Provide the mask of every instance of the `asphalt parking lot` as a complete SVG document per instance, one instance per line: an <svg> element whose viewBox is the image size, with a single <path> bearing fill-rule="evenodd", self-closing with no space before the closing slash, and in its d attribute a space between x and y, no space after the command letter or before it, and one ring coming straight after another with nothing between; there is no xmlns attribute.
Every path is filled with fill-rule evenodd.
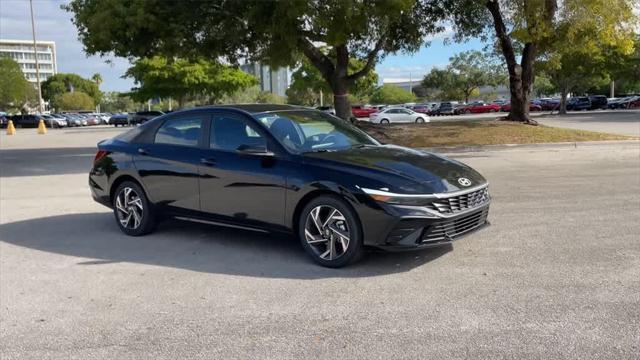
<svg viewBox="0 0 640 360"><path fill-rule="evenodd" d="M490 214L491 227L444 248L408 253L367 253L362 262L342 270L325 269L314 265L296 242L288 238L174 221L164 224L150 236L132 239L120 233L109 210L91 201L86 178L97 140L115 135L120 127L53 131L41 137L24 128L14 137L0 136L0 351L3 359L56 359L297 358L452 358L637 359L640 346L640 142L516 147L449 154L479 170L489 179L493 202Z"/></svg>

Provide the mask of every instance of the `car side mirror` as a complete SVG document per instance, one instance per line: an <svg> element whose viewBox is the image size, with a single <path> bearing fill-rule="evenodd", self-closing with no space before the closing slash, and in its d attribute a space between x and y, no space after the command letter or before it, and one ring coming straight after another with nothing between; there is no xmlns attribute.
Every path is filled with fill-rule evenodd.
<svg viewBox="0 0 640 360"><path fill-rule="evenodd" d="M275 154L274 153L268 150L266 146L267 145L248 145L244 144L239 146L236 150L238 153L252 155L257 155L272 156Z"/></svg>

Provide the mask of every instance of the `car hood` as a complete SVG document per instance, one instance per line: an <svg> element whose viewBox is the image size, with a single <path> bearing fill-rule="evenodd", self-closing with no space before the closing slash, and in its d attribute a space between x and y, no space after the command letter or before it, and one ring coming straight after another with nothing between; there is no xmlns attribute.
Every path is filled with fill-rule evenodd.
<svg viewBox="0 0 640 360"><path fill-rule="evenodd" d="M355 169L362 168L373 170L369 175L375 177L376 173L383 174L385 185L390 191L403 193L408 192L441 193L463 190L481 185L487 182L478 172L468 166L457 161L427 152L393 145L385 145L381 146L367 146L339 151L308 153L304 156L349 166ZM459 182L459 178L466 178L471 182L468 186L464 186ZM395 181L389 181L389 175L394 175Z"/></svg>

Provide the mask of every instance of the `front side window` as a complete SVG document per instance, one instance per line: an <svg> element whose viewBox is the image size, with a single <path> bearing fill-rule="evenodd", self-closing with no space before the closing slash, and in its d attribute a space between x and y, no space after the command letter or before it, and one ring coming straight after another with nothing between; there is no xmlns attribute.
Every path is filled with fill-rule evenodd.
<svg viewBox="0 0 640 360"><path fill-rule="evenodd" d="M264 113L255 115L258 120L266 127L281 144L291 151L297 153L320 151L334 151L347 149L355 146L368 145L380 145L377 141L350 123L319 111L301 110L293 111L280 111Z"/></svg>
<svg viewBox="0 0 640 360"><path fill-rule="evenodd" d="M228 115L215 115L212 120L210 132L210 148L229 151L239 150L243 147L262 147L266 149L266 141L248 121L244 119Z"/></svg>
<svg viewBox="0 0 640 360"><path fill-rule="evenodd" d="M184 116L186 117L173 118L166 121L163 124L157 131L154 142L157 144L163 144L187 146L191 146L196 147L200 138L202 125L202 118L198 116Z"/></svg>

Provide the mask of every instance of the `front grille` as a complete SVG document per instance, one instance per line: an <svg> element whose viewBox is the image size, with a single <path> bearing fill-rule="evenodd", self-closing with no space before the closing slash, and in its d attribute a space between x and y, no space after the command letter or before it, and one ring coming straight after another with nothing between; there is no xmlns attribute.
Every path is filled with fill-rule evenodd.
<svg viewBox="0 0 640 360"><path fill-rule="evenodd" d="M449 215L458 213L481 205L489 201L488 187L483 188L475 191L460 195L435 200L426 206L428 208L437 211L442 214Z"/></svg>
<svg viewBox="0 0 640 360"><path fill-rule="evenodd" d="M453 240L484 225L487 221L489 207L483 209L458 218L435 223L426 228L419 243L434 243Z"/></svg>

